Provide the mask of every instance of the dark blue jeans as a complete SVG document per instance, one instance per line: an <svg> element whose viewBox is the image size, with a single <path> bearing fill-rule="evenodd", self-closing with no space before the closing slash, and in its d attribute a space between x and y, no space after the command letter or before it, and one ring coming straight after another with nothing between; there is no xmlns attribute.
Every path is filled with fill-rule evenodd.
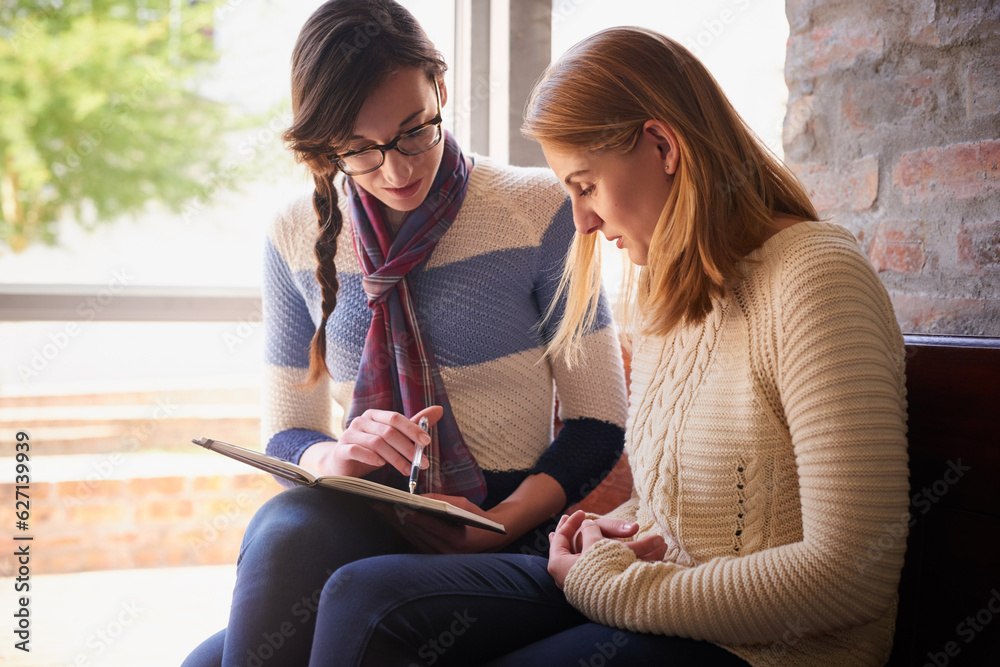
<svg viewBox="0 0 1000 667"><path fill-rule="evenodd" d="M262 507L248 527L240 556L229 627L208 639L189 656L183 667L347 666L492 665L498 667L636 665L658 664L745 665L739 658L711 644L692 640L636 633L591 623L571 606L546 571L546 558L533 554L533 533L508 553L445 556L412 554L412 547L376 514L364 500L310 489L295 489L281 493Z"/></svg>

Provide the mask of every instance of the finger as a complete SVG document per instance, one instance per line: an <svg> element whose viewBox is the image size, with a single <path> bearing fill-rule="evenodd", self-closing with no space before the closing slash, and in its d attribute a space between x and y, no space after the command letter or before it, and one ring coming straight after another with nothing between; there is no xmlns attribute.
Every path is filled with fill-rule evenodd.
<svg viewBox="0 0 1000 667"><path fill-rule="evenodd" d="M629 537L637 533L639 527L637 523L627 521L620 519L616 519L601 517L595 521L600 527L604 536L614 538Z"/></svg>
<svg viewBox="0 0 1000 667"><path fill-rule="evenodd" d="M573 553L571 549L570 539L566 535L559 532L552 532L549 536L550 543L549 548L550 558L556 557L562 555L569 555Z"/></svg>
<svg viewBox="0 0 1000 667"><path fill-rule="evenodd" d="M349 426L342 435L339 441L343 444L355 444L376 451L383 449L383 444L398 452L399 456L403 458L408 466L412 455L413 445L411 441L384 422L388 420L393 413L384 411L368 410L360 416L352 420ZM380 451L381 456L402 472L399 459L384 451ZM403 474L409 474L409 468Z"/></svg>
<svg viewBox="0 0 1000 667"><path fill-rule="evenodd" d="M430 406L418 412L412 417L411 422L419 424L420 418L424 417L428 418L429 426L433 426L444 416L444 409L440 406Z"/></svg>
<svg viewBox="0 0 1000 667"><path fill-rule="evenodd" d="M582 524L586 519L586 514L581 511L577 511L572 515L568 516L565 521L561 522L557 527L555 532L566 536L568 541L572 542L572 537L579 529Z"/></svg>
<svg viewBox="0 0 1000 667"><path fill-rule="evenodd" d="M358 433L351 437L356 441L357 445L370 450L382 458L387 463L404 475L409 475L411 468L411 463L399 450L388 443L380 436L367 433Z"/></svg>
<svg viewBox="0 0 1000 667"><path fill-rule="evenodd" d="M582 544L581 553L597 542L604 538L600 528L595 521L587 519L582 522L580 530L582 537Z"/></svg>
<svg viewBox="0 0 1000 667"><path fill-rule="evenodd" d="M334 455L342 461L352 461L376 468L384 466L387 462L374 451L368 448L355 444L342 444L338 448L334 450Z"/></svg>
<svg viewBox="0 0 1000 667"><path fill-rule="evenodd" d="M405 440L409 441L409 445L419 442L425 444L430 444L430 436L421 429L415 420L407 419L402 413L387 411L370 411L374 421L391 428ZM432 406L416 414L413 419L419 419L419 415L426 413L430 414L434 407L439 406ZM442 415L443 409L439 409Z"/></svg>
<svg viewBox="0 0 1000 667"><path fill-rule="evenodd" d="M413 422L407 419L401 414L392 412L371 410L366 412L366 417L371 412L370 417L359 426L364 432L378 436L404 457L409 466L415 455L415 444L420 443L426 446L431 442L430 435L426 433ZM409 474L408 468L404 474Z"/></svg>

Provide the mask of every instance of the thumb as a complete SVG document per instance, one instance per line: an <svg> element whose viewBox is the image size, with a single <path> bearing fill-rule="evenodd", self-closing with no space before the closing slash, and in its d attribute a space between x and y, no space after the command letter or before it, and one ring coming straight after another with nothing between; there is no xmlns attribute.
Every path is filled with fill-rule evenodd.
<svg viewBox="0 0 1000 667"><path fill-rule="evenodd" d="M605 537L618 538L629 537L637 533L638 529L638 524L620 519L605 518L601 517L596 521L602 532Z"/></svg>

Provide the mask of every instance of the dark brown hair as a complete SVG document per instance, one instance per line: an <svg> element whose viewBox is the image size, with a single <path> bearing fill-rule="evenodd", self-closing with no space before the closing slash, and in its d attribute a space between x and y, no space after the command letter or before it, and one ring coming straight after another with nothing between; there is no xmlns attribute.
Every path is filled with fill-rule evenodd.
<svg viewBox="0 0 1000 667"><path fill-rule="evenodd" d="M292 55L291 89L293 124L282 135L298 161L305 164L313 175L315 186L313 201L320 232L314 249L318 264L316 275L322 292L322 318L311 344L309 372L304 385L313 387L328 370L326 362L326 324L336 305L339 284L335 263L338 240L343 224L333 180L339 168L329 157L343 150L352 134L358 114L366 99L395 71L413 67L423 69L431 80L442 76L448 66L410 12L393 0L329 0L313 13L301 30Z"/></svg>

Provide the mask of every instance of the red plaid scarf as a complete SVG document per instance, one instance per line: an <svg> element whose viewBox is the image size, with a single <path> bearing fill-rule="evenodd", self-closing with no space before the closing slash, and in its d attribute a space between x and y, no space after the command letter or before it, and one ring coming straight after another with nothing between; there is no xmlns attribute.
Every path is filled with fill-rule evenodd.
<svg viewBox="0 0 1000 667"><path fill-rule="evenodd" d="M431 465L420 474L419 487L434 493L464 496L477 505L486 497L486 483L479 468L462 437L449 402L430 344L422 335L414 302L413 291L407 272L425 260L457 216L467 192L469 172L465 157L451 135L446 133L444 155L428 195L420 206L409 214L395 238L390 232L377 199L348 179L354 244L364 275L362 282L373 316L366 338L349 414L349 420L369 409L393 410L410 417L428 406L441 405L445 414L432 431L432 441L425 451ZM397 487L407 480L390 466L385 466L374 475L379 481Z"/></svg>

